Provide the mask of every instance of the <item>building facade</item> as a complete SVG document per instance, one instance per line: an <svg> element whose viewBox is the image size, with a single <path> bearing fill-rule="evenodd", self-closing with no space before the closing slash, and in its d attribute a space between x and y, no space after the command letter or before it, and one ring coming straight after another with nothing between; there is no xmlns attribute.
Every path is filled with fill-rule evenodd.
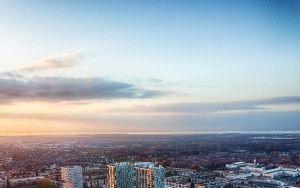
<svg viewBox="0 0 300 188"><path fill-rule="evenodd" d="M121 163L117 163L114 165L108 165L107 184L107 188L129 188L133 187L134 176L133 178L134 172L133 165L127 162L123 162Z"/></svg>
<svg viewBox="0 0 300 188"><path fill-rule="evenodd" d="M107 181L106 179L107 184L106 187L109 188L116 188L116 166L114 165L107 165Z"/></svg>
<svg viewBox="0 0 300 188"><path fill-rule="evenodd" d="M126 162L121 162L123 163L117 163L113 165L108 165L107 183L107 187L110 188L133 188L131 187L140 188L163 188L164 186L164 181L165 171L163 167L161 166L155 167L154 163L148 162L144 162L134 163L134 164Z"/></svg>
<svg viewBox="0 0 300 188"><path fill-rule="evenodd" d="M63 183L63 188L83 188L83 178L82 167L80 166L68 166L66 167L61 167L61 176Z"/></svg>
<svg viewBox="0 0 300 188"><path fill-rule="evenodd" d="M154 164L155 163L147 162L139 162L141 163L136 163L134 164L136 177L136 182L135 184L137 188L163 188L164 186L165 169L161 166L156 167Z"/></svg>

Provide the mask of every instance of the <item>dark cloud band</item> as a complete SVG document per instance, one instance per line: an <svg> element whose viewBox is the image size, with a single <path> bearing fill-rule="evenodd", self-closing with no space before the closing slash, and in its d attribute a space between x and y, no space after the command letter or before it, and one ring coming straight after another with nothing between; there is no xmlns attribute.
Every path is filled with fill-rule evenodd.
<svg viewBox="0 0 300 188"><path fill-rule="evenodd" d="M112 99L117 98L149 98L162 95L163 93L159 91L155 91L139 88L132 84L110 80L111 79L97 78L83 78L61 77L38 77L26 78L21 76L4 74L7 76L0 75L0 103L6 103L18 101L55 101L60 102L67 101L90 100Z"/></svg>
<svg viewBox="0 0 300 188"><path fill-rule="evenodd" d="M112 111L124 111L128 112L153 113L202 113L217 112L236 111L240 111L265 110L267 105L277 105L300 104L300 96L285 96L281 97L270 98L257 100L234 101L226 102L217 102L205 103L201 102L185 103L177 103L161 104L145 106L146 105L141 105L134 107L130 109L112 109Z"/></svg>

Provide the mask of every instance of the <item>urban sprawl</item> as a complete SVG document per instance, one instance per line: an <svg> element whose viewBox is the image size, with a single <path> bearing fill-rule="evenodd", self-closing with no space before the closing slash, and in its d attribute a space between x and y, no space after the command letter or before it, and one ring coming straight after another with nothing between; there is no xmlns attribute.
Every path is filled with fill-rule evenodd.
<svg viewBox="0 0 300 188"><path fill-rule="evenodd" d="M0 136L0 188L18 187L23 188L54 188L58 187L71 188L189 188L209 187L213 188L230 187L238 188L265 187L300 187L300 135L296 134L206 134L201 135L111 135L49 136Z"/></svg>

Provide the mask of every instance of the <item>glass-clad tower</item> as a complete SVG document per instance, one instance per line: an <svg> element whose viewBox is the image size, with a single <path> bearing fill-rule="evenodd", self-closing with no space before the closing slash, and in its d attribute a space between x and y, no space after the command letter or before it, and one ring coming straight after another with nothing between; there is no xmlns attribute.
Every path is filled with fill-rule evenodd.
<svg viewBox="0 0 300 188"><path fill-rule="evenodd" d="M131 164L127 162L122 162L124 163L118 163L120 164L116 165L116 182L117 188L129 188L133 187L133 168L132 164Z"/></svg>
<svg viewBox="0 0 300 188"><path fill-rule="evenodd" d="M134 178L133 176L134 170L133 165L127 162L123 162L121 163L117 163L114 165L108 165L107 185L107 188L132 188L133 186L133 182Z"/></svg>
<svg viewBox="0 0 300 188"><path fill-rule="evenodd" d="M135 163L123 162L121 163L117 163L112 165L108 165L107 184L107 188L164 188L165 169L161 166L155 166L154 163L150 162L139 162Z"/></svg>
<svg viewBox="0 0 300 188"><path fill-rule="evenodd" d="M165 170L162 166L158 166L160 167L154 167L153 170L154 175L153 182L153 187L156 188L164 188L165 171Z"/></svg>
<svg viewBox="0 0 300 188"><path fill-rule="evenodd" d="M134 164L135 170L136 183L135 181L136 188L163 188L164 186L165 169L161 166L157 167L151 162L139 162Z"/></svg>

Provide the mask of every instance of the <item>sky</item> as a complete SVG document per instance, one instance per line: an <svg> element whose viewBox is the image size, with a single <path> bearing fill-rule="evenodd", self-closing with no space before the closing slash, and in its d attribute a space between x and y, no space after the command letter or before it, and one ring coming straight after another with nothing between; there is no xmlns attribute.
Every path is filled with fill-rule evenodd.
<svg viewBox="0 0 300 188"><path fill-rule="evenodd" d="M126 1L32 0L21 1L13 0L0 0L0 134L43 133L113 133L138 133L193 133L226 131L230 132L257 131L300 131L300 2L291 0L282 1L274 0L228 1L194 0L182 1L171 0L161 1Z"/></svg>

